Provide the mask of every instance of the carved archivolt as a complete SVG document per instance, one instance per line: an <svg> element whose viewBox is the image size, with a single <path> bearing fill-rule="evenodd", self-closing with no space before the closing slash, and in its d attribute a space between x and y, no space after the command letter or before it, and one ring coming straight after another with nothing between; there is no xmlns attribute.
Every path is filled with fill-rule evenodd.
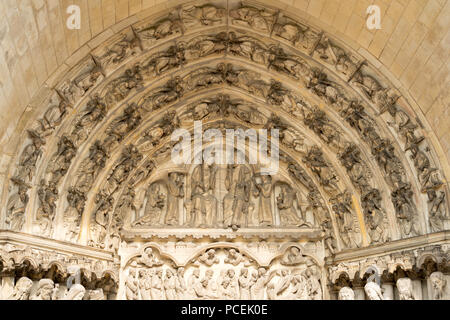
<svg viewBox="0 0 450 320"><path fill-rule="evenodd" d="M343 251L444 230L449 228L448 191L442 180L439 163L411 109L391 84L370 64L331 36L286 13L243 3L228 6L195 3L181 6L168 15L138 22L114 35L71 70L46 99L47 111L28 129L11 169L8 188L4 188L2 222L6 228L119 253L121 241L138 236L148 239L177 237L249 239L253 237L321 241L328 257ZM169 138L176 129L183 128L192 133L194 121L202 120L204 128L275 129L280 130L280 173L272 176L261 175L259 166L216 167L205 165L179 166L168 164L174 142ZM125 271L133 289L142 262L135 261ZM163 276L173 282L177 275L164 259ZM294 287L306 279L304 275L291 274L290 286ZM259 265L247 256L257 279L271 274L259 274ZM143 296L137 288L125 293L134 298ZM349 273L362 272L365 267L359 262ZM340 276L333 270L333 282ZM147 270L142 275L152 281ZM157 282L162 276L152 275Z"/></svg>

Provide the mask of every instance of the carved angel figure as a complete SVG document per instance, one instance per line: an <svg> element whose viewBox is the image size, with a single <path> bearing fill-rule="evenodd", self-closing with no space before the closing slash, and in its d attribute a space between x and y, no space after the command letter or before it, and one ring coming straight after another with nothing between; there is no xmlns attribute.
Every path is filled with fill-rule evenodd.
<svg viewBox="0 0 450 320"><path fill-rule="evenodd" d="M102 65L107 66L114 64L120 64L129 57L137 54L139 47L139 43L138 38L132 36L124 35L121 39L112 45L111 47L107 48L106 53L103 54L99 59Z"/></svg>
<svg viewBox="0 0 450 320"><path fill-rule="evenodd" d="M153 25L142 28L137 31L138 35L144 42L148 42L149 45L153 44L156 40L163 39L172 35L181 33L183 28L181 20L176 17L172 14L167 18L162 20Z"/></svg>
<svg viewBox="0 0 450 320"><path fill-rule="evenodd" d="M158 258L153 251L153 249L149 247L147 247L144 251L141 257L138 261L140 263L144 265L149 268L151 268L157 266L162 266L163 263Z"/></svg>
<svg viewBox="0 0 450 320"><path fill-rule="evenodd" d="M302 264L307 262L307 260L303 255L301 251L298 247L294 246L292 246L286 252L283 256L280 262L283 265L290 266L295 265Z"/></svg>
<svg viewBox="0 0 450 320"><path fill-rule="evenodd" d="M232 249L228 250L228 254L224 261L226 263L232 264L232 265L236 266L240 264L241 262L245 262L246 259L245 258L242 254L235 249L231 248Z"/></svg>
<svg viewBox="0 0 450 320"><path fill-rule="evenodd" d="M201 255L198 259L199 262L203 263L208 266L212 266L214 264L219 263L219 259L216 255L216 251L213 249L209 249Z"/></svg>

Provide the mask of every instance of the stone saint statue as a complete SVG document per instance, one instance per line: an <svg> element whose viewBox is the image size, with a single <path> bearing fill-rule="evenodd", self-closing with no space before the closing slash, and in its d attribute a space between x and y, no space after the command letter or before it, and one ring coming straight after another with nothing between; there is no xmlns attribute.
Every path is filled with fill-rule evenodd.
<svg viewBox="0 0 450 320"><path fill-rule="evenodd" d="M259 196L259 215L258 213L259 226L266 227L273 225L272 206L271 202L272 188L272 177L268 175L259 175L254 177L253 181L256 188L255 197Z"/></svg>
<svg viewBox="0 0 450 320"><path fill-rule="evenodd" d="M169 173L167 185L168 192L167 207L167 212L165 218L165 224L173 226L178 224L179 220L179 199L184 196L184 183L183 181L184 175L179 173L171 172L173 173Z"/></svg>
<svg viewBox="0 0 450 320"><path fill-rule="evenodd" d="M13 294L7 299L10 300L28 300L30 295L31 289L33 285L33 281L26 277L21 277L17 282L14 288Z"/></svg>
<svg viewBox="0 0 450 320"><path fill-rule="evenodd" d="M240 270L240 275L238 279L240 296L240 300L249 300L251 299L251 295L250 291L253 284L252 279L249 275L248 268L244 268Z"/></svg>
<svg viewBox="0 0 450 320"><path fill-rule="evenodd" d="M228 169L226 181L225 181L227 188L231 194L233 198L233 202L231 208L232 215L232 219L230 227L234 229L238 229L242 226L247 226L247 219L248 207L250 198L251 184L250 171L247 167L243 166L230 166Z"/></svg>
<svg viewBox="0 0 450 320"><path fill-rule="evenodd" d="M83 300L86 290L85 289L81 284L75 284L71 286L70 289L65 295L63 299L64 300Z"/></svg>
<svg viewBox="0 0 450 320"><path fill-rule="evenodd" d="M398 279L396 284L399 294L400 300L415 300L413 293L412 281L408 278L401 278L399 279Z"/></svg>
<svg viewBox="0 0 450 320"><path fill-rule="evenodd" d="M164 223L161 221L162 213L165 203L166 198L164 194L160 190L160 183L153 183L146 192L145 196L147 200L145 207L143 216L138 219L137 221L133 222L132 226L158 226Z"/></svg>
<svg viewBox="0 0 450 320"><path fill-rule="evenodd" d="M130 268L128 277L126 278L125 283L126 296L127 300L138 300L138 282L136 279L136 269L134 268Z"/></svg>
<svg viewBox="0 0 450 320"><path fill-rule="evenodd" d="M282 226L300 226L306 223L305 222L304 219L299 217L294 206L294 202L296 198L296 193L290 186L286 185L282 185L281 188L280 193L277 198L277 206L279 210L280 216L280 222Z"/></svg>
<svg viewBox="0 0 450 320"><path fill-rule="evenodd" d="M338 300L355 300L355 296L354 292L351 288L347 287L344 287L340 289L338 296Z"/></svg>
<svg viewBox="0 0 450 320"><path fill-rule="evenodd" d="M163 270L159 267L154 274L152 278L151 287L151 295L153 300L164 300L166 299L164 289L164 285L162 277L163 277Z"/></svg>
<svg viewBox="0 0 450 320"><path fill-rule="evenodd" d="M215 184L217 168L213 163L211 165L203 163L194 168L191 177L191 196L192 206L190 214L190 218L188 224L193 227L203 227L212 226L216 217L216 208L217 202L213 194L215 188Z"/></svg>
<svg viewBox="0 0 450 320"><path fill-rule="evenodd" d="M38 288L36 292L31 298L31 300L51 300L54 287L54 282L50 279L41 279L38 284Z"/></svg>
<svg viewBox="0 0 450 320"><path fill-rule="evenodd" d="M436 300L443 300L445 297L445 291L447 284L447 282L443 273L438 271L439 272L433 272L430 276L429 278L433 289L433 299Z"/></svg>
<svg viewBox="0 0 450 320"><path fill-rule="evenodd" d="M384 300L384 298L382 294L380 286L377 283L373 282L369 282L365 285L364 289L366 294L370 301L371 300Z"/></svg>

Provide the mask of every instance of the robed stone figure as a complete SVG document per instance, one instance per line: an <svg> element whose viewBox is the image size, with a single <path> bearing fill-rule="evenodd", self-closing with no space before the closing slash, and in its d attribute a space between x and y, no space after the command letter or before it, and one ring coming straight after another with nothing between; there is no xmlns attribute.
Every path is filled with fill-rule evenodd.
<svg viewBox="0 0 450 320"><path fill-rule="evenodd" d="M234 165L228 167L227 175L225 183L227 188L229 191L228 198L226 203L224 200L224 220L227 226L234 228L238 228L242 226L247 226L247 217L250 195L252 181L250 176L251 172L246 166L232 166ZM231 223L226 223L230 220L229 218L231 215Z"/></svg>
<svg viewBox="0 0 450 320"><path fill-rule="evenodd" d="M210 165L203 163L194 168L191 177L191 198L192 206L190 214L191 214L188 224L193 227L205 227L214 225L217 210L216 207L217 202L213 194L215 188L215 184L217 168L214 164Z"/></svg>
<svg viewBox="0 0 450 320"><path fill-rule="evenodd" d="M259 212L258 216L259 226L270 226L273 224L272 207L271 201L272 187L272 177L268 175L260 175L254 178L254 182L256 189L255 196L259 196Z"/></svg>
<svg viewBox="0 0 450 320"><path fill-rule="evenodd" d="M165 219L165 225L177 225L179 221L179 198L182 198L184 195L184 184L183 180L184 176L183 174L172 172L174 173L169 173L167 185L168 194L167 201L167 211Z"/></svg>

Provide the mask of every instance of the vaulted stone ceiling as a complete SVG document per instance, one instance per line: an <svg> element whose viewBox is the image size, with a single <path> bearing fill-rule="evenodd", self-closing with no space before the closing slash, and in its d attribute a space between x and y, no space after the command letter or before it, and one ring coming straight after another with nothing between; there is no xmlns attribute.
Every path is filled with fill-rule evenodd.
<svg viewBox="0 0 450 320"><path fill-rule="evenodd" d="M6 112L1 114L2 146L0 228L40 236L83 248L88 247L117 253L120 240L164 238L195 238L224 239L247 238L313 241L322 240L328 258L360 248L364 248L448 230L450 226L448 191L448 128L443 124L447 119L447 68L436 68L440 61L447 67L448 56L441 52L448 44L448 38L434 40L433 29L446 28L443 17L449 10L449 1L412 5L398 1L381 4L385 29L373 33L363 29L365 9L361 2L326 3L319 1L296 1L289 5L272 1L262 2L219 1L190 3L171 1L153 5L144 1L77 1L90 15L81 21L90 30L61 31L65 2L21 1L16 12L13 0L0 4L10 23L19 18L30 22L22 35L4 23L0 37L5 54L2 72L12 81L2 82ZM275 223L261 232L255 224L241 230L227 230L224 220L201 228L192 228L185 220L172 224L165 219L166 229L138 214L144 205L142 198L158 194L160 187L194 175L194 168L175 166L169 162L172 148L171 134L180 127L193 132L195 120L203 120L203 128L280 129L280 171L270 179L277 193L290 194L295 190L298 209L306 214L302 224L277 218ZM420 40L407 38L405 42L421 43L416 55L404 56L411 48L399 45L399 34L410 23L423 35ZM422 46L434 52L428 60L422 52ZM253 176L261 169L257 166L247 166ZM343 27L343 17L350 17L351 27ZM27 90L19 90L22 77ZM332 277L333 283L339 280L337 271ZM40 63L33 62L39 55L44 56ZM37 40L40 46L26 48ZM13 74L16 67L25 72ZM49 50L41 52L47 42ZM423 81L434 89L429 91Z"/></svg>

